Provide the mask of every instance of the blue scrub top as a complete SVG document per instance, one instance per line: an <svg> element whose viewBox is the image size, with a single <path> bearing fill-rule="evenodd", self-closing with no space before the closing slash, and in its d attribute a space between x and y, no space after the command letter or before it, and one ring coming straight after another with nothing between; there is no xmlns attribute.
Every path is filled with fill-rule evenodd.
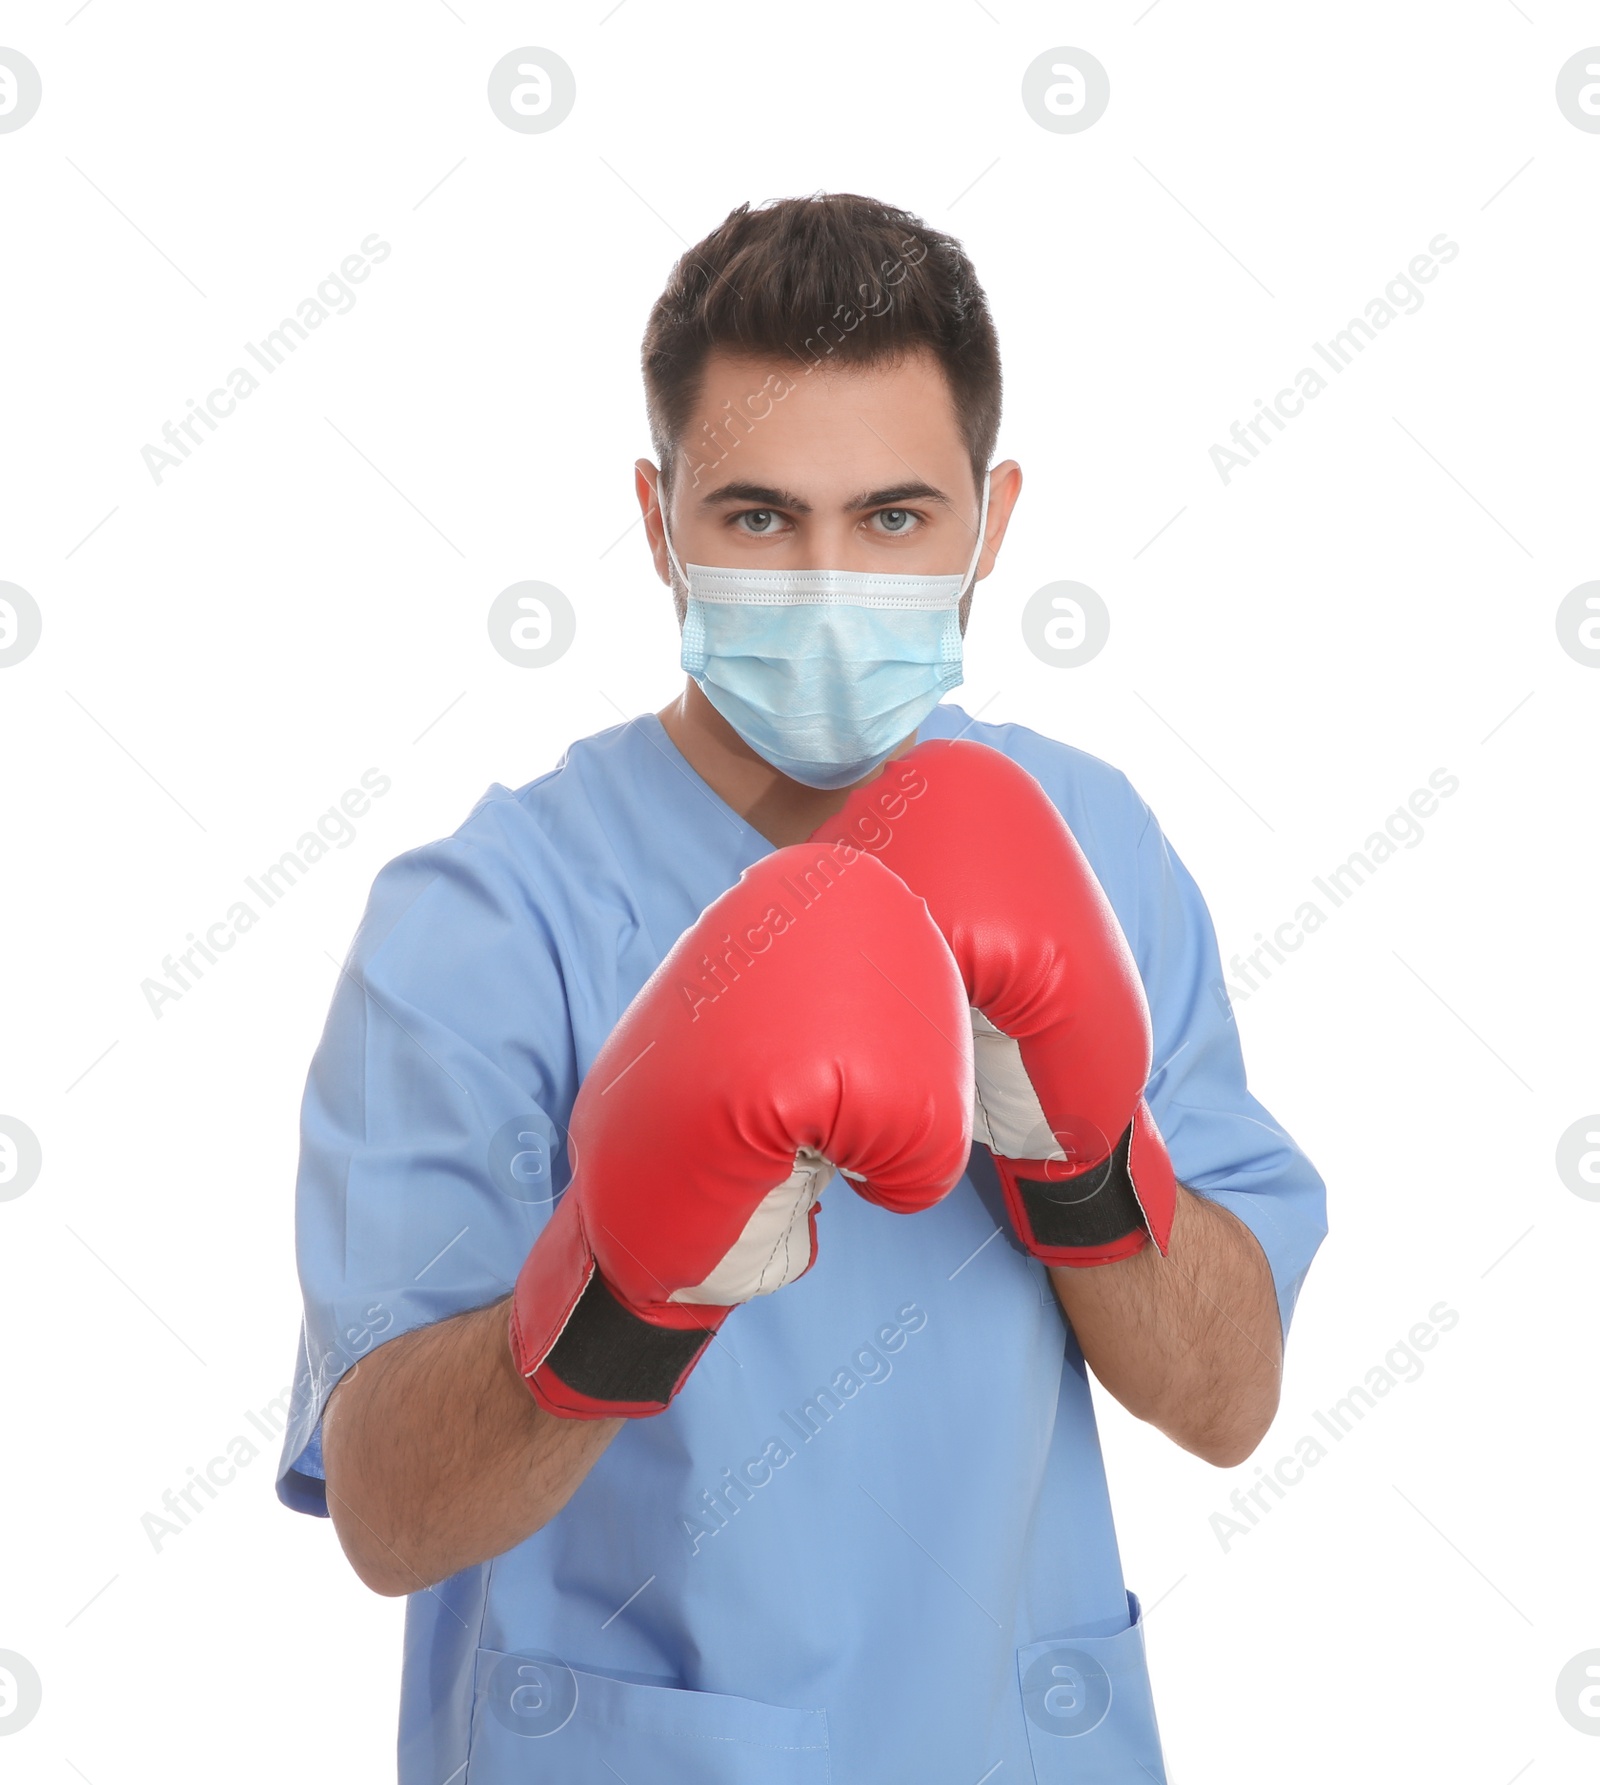
<svg viewBox="0 0 1600 1785"><path fill-rule="evenodd" d="M616 1785L925 1785L1032 1780L1094 1785L1164 1779L1137 1598L1124 1587L1085 1363L1043 1270L1013 1240L988 1154L975 1146L968 1173L937 1208L908 1218L869 1205L836 1176L821 1198L818 1263L798 1282L735 1311L668 1411L626 1425L560 1514L515 1549L408 1598L399 1747L400 1785ZM296 1238L306 1314L278 1493L289 1507L326 1517L319 1420L331 1388L374 1345L505 1295L568 1179L563 1130L581 1080L623 1010L684 928L772 846L702 782L651 715L574 743L558 767L515 792L494 784L452 837L400 855L378 875L311 1067L303 1104ZM919 737L967 736L1012 756L1040 781L1071 826L1126 932L1151 1005L1156 1068L1146 1094L1181 1180L1248 1224L1269 1260L1284 1328L1326 1227L1322 1178L1248 1089L1209 914L1197 887L1127 778L1104 761L1019 726L979 724L948 703L931 714ZM1025 872L1025 839L995 838Z"/></svg>

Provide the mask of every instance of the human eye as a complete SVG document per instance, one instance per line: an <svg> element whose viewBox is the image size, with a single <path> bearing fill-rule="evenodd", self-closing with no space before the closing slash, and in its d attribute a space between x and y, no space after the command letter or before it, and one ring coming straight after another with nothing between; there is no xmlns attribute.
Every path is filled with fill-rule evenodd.
<svg viewBox="0 0 1600 1785"><path fill-rule="evenodd" d="M919 529L924 525L925 517L911 509L891 507L877 511L871 517L873 521L882 523L881 530L892 536L904 536Z"/></svg>
<svg viewBox="0 0 1600 1785"><path fill-rule="evenodd" d="M739 512L729 517L730 524L752 536L761 537L772 536L783 530L784 518L779 512L771 509L752 509Z"/></svg>

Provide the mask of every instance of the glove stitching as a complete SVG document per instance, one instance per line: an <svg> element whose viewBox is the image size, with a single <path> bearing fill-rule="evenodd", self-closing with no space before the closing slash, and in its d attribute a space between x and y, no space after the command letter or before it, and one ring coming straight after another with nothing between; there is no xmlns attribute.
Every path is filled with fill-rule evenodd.
<svg viewBox="0 0 1600 1785"><path fill-rule="evenodd" d="M781 1247L784 1254L784 1273L776 1287L788 1286L788 1277L790 1238L794 1224L791 1210L791 1218L774 1241L772 1247L757 1276L757 1294L761 1293L767 1279L767 1272ZM805 1183L808 1211L811 1201L815 1200L812 1192L818 1168L813 1167L808 1170Z"/></svg>
<svg viewBox="0 0 1600 1785"><path fill-rule="evenodd" d="M994 1126L983 1096L981 1079L975 1070L974 1079L974 1099L983 1118L985 1131L990 1137L990 1148L993 1153Z"/></svg>

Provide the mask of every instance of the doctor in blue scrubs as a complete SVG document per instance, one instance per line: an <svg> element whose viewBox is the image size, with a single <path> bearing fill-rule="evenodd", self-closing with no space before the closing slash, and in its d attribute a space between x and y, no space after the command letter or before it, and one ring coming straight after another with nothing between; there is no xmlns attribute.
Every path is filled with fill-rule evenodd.
<svg viewBox="0 0 1600 1785"><path fill-rule="evenodd" d="M733 1785L976 1785L1027 1780L1136 1785L1165 1779L1138 1601L1122 1574L1088 1380L1216 1466L1243 1462L1272 1422L1294 1301L1326 1229L1324 1184L1294 1141L1250 1093L1204 898L1123 773L1084 750L951 704L975 584L991 571L1022 483L1016 463L992 464L1001 408L999 353L982 289L958 244L902 211L850 194L741 207L677 263L649 321L642 358L656 462L635 468L648 539L685 627L683 693L666 707L572 744L557 767L514 790L493 784L450 837L404 853L379 873L308 1076L296 1202L304 1329L278 1493L288 1507L331 1519L356 1574L377 1593L408 1596L398 1770L401 1785ZM874 1206L837 1178L821 1197L815 1264L735 1309L666 1410L647 1417L560 1418L534 1402L507 1346L507 1304L522 1265L572 1180L568 1122L591 1062L673 943L756 862L811 835L893 755L947 737L988 745L1029 771L1067 822L1122 928L1150 1009L1153 1069L1144 1094L1180 1182L1169 1243L1090 1269L1047 1268L1019 1245L983 1145L947 1197L913 1216ZM999 852L1028 872L1026 837L951 835L951 851ZM694 1160L659 1158L660 1198L692 1195Z"/></svg>

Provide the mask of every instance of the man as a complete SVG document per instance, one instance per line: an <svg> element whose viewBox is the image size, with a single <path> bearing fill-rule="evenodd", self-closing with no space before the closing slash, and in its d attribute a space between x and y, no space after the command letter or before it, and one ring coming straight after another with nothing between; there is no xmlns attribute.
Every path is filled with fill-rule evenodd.
<svg viewBox="0 0 1600 1785"><path fill-rule="evenodd" d="M1320 1177L1248 1090L1204 900L1125 776L1087 753L946 704L976 583L991 571L1022 484L1014 461L990 468L1001 408L998 347L980 286L955 242L881 203L835 194L738 211L679 262L649 321L643 360L657 465L635 467L648 540L684 627L685 689L667 708L574 744L558 767L516 792L493 786L453 837L403 855L380 873L308 1079L297 1203L306 1332L278 1491L289 1506L329 1516L360 1578L408 1601L400 1747L401 1781L832 1782L1163 1779L1137 1599L1123 1583L1087 1379L1218 1467L1246 1459L1275 1414L1285 1331L1326 1222Z"/></svg>

